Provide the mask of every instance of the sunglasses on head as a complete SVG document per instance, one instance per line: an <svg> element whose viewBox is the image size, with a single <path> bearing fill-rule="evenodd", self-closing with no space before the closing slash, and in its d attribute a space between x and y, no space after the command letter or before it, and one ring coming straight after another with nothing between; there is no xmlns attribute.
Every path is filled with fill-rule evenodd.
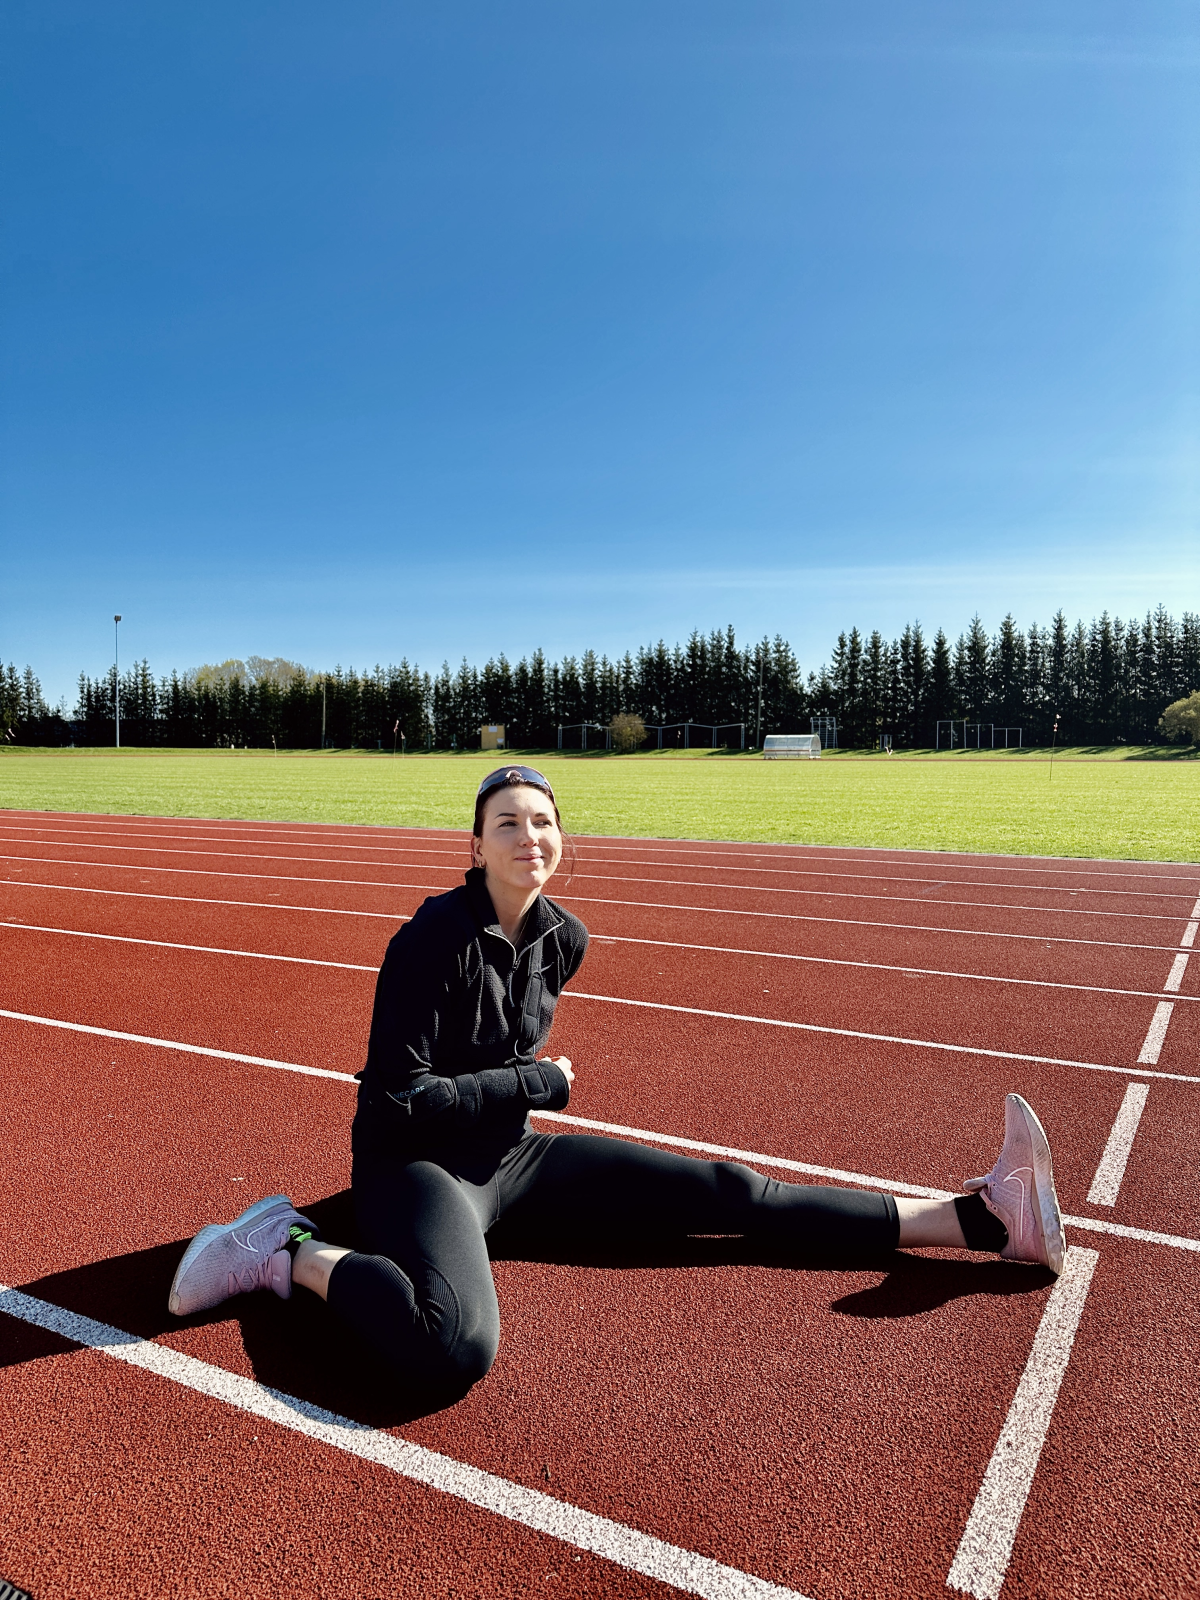
<svg viewBox="0 0 1200 1600"><path fill-rule="evenodd" d="M477 792L477 801L490 791L505 784L510 780L518 780L543 790L553 801L554 797L552 788L546 777L535 769L525 766L511 766L495 770L484 778Z"/></svg>

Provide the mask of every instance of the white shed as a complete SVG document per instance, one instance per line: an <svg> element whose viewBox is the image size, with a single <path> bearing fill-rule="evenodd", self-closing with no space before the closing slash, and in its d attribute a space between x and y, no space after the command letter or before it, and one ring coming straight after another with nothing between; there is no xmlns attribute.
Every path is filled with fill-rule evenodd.
<svg viewBox="0 0 1200 1600"><path fill-rule="evenodd" d="M764 742L763 759L819 759L821 752L820 736L813 734L776 734L766 736Z"/></svg>

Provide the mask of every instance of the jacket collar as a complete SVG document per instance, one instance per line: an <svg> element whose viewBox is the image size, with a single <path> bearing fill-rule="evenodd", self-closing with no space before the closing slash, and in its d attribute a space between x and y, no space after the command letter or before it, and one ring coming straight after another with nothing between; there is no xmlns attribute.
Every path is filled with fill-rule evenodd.
<svg viewBox="0 0 1200 1600"><path fill-rule="evenodd" d="M503 933L486 885L484 868L473 867L465 874L465 888L472 913L483 932L493 934L508 943L507 936ZM562 925L563 920L543 894L539 894L527 914L517 949L518 953L538 942L549 932Z"/></svg>

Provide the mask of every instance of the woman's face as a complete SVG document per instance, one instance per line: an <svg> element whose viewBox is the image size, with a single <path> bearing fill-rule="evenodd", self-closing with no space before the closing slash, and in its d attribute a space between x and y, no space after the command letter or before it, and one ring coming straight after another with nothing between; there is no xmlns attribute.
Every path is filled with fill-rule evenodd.
<svg viewBox="0 0 1200 1600"><path fill-rule="evenodd" d="M521 894L540 890L553 874L561 860L563 843L552 802L542 791L528 786L500 788L485 804L481 837L472 837L474 864L485 867L490 878Z"/></svg>

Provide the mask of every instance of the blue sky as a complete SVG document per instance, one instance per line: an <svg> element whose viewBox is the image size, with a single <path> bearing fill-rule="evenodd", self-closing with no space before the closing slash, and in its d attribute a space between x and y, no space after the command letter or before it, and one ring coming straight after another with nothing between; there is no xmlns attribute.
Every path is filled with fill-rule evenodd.
<svg viewBox="0 0 1200 1600"><path fill-rule="evenodd" d="M1200 316L1200 8L1197 4L814 0L663 3L310 3L9 0L0 19L0 174L5 218L0 306L0 658L32 663L53 699L111 661L112 613L122 612L122 658L146 655L156 671L258 652L325 666L592 647L611 651L732 621L740 635L783 632L813 666L850 622L895 633L911 616L958 631L977 607L986 620L1200 605Z"/></svg>

